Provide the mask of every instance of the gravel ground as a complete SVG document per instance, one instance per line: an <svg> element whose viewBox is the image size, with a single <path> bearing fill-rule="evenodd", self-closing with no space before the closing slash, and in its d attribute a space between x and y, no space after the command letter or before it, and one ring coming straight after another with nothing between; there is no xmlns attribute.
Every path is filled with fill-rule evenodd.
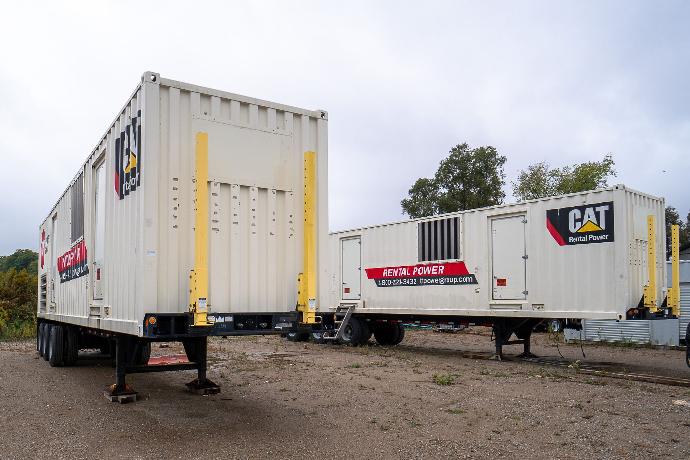
<svg viewBox="0 0 690 460"><path fill-rule="evenodd" d="M372 345L360 348L287 342L275 336L215 339L210 342L210 378L223 387L220 395L202 397L185 393L183 384L195 377L193 372L131 375L128 380L140 393L141 401L124 406L106 401L101 392L114 377L108 362L87 356L74 368L52 368L36 354L33 342L0 343L0 457L5 458L311 458L315 457L456 458L690 458L690 389L582 375L574 371L520 362L500 362L463 358L453 350L489 352L493 349L486 331L479 328L453 335L410 330L402 346L389 348ZM684 351L586 345L583 360L579 346L559 344L564 357L585 362L615 362L627 369L690 378L690 371L684 364ZM559 356L551 336L538 335L532 350L542 356ZM153 349L155 356L180 353L180 346Z"/></svg>

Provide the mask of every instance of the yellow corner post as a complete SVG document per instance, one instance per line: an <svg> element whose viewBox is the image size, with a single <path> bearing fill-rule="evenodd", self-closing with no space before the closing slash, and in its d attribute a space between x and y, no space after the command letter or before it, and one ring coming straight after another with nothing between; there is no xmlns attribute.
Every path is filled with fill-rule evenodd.
<svg viewBox="0 0 690 460"><path fill-rule="evenodd" d="M316 292L317 288L316 277L316 246L317 242L316 227L316 153L312 151L305 151L304 156L304 228L303 271L298 278L298 301L297 310L302 312L302 324L316 324Z"/></svg>
<svg viewBox="0 0 690 460"><path fill-rule="evenodd" d="M190 296L189 307L193 315L193 326L205 326L209 325L207 316L208 282L208 134L204 132L196 133L195 160L196 165L194 197L195 210L194 233L194 244L195 258L194 267L190 275Z"/></svg>
<svg viewBox="0 0 690 460"><path fill-rule="evenodd" d="M680 313L680 281L679 258L679 225L671 225L671 287L668 292L668 305L671 309L672 315L679 317Z"/></svg>
<svg viewBox="0 0 690 460"><path fill-rule="evenodd" d="M656 234L655 219L654 215L648 215L647 220L647 229L648 233L647 248L647 255L648 283L644 288L643 301L645 307L648 307L650 312L654 313L658 311L656 281L656 272L657 268L656 257Z"/></svg>

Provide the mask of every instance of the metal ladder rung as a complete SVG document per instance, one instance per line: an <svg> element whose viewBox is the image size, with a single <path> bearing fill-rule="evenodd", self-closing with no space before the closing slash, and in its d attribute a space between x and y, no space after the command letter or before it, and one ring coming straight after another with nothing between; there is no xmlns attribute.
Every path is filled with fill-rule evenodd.
<svg viewBox="0 0 690 460"><path fill-rule="evenodd" d="M352 314L355 309L355 305L348 305L345 311L345 315L342 320L335 320L334 324L338 325L333 336L323 336L323 339L326 340L337 341L341 338L345 328L349 322ZM340 306L336 310L335 314L341 313L343 310Z"/></svg>

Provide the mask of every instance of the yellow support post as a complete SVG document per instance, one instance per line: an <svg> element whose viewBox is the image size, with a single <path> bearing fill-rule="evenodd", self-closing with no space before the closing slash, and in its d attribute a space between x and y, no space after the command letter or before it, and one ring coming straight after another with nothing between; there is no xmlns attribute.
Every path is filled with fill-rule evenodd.
<svg viewBox="0 0 690 460"><path fill-rule="evenodd" d="M656 234L655 219L654 215L648 215L647 220L648 239L647 242L647 255L648 283L644 288L644 293L643 297L644 301L644 306L648 308L651 313L654 313L658 311L657 297L656 280L657 263L656 262Z"/></svg>
<svg viewBox="0 0 690 460"><path fill-rule="evenodd" d="M316 252L317 239L316 230L316 194L317 190L316 179L316 153L312 151L305 151L304 156L304 236L303 259L303 271L298 278L298 301L297 310L302 313L302 324L316 324L316 297L317 293Z"/></svg>
<svg viewBox="0 0 690 460"><path fill-rule="evenodd" d="M196 136L195 157L196 168L195 177L194 202L195 206L194 241L195 260L193 269L190 275L190 293L189 308L193 315L193 326L209 326L207 315L208 285L208 134L204 132L198 132Z"/></svg>
<svg viewBox="0 0 690 460"><path fill-rule="evenodd" d="M679 258L679 225L671 225L671 287L668 292L668 307L670 307L672 315L679 318L680 312L680 281Z"/></svg>

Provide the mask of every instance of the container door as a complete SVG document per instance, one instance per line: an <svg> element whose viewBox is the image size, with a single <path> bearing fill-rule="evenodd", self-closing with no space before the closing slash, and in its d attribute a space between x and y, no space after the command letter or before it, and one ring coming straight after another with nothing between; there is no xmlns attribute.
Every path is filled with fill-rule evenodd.
<svg viewBox="0 0 690 460"><path fill-rule="evenodd" d="M103 286L102 282L103 274L104 248L105 224L105 198L106 188L105 163L101 162L95 169L94 174L94 218L93 222L94 226L94 257L92 274L93 286L93 300L103 300Z"/></svg>
<svg viewBox="0 0 690 460"><path fill-rule="evenodd" d="M527 295L526 280L526 264L525 229L526 219L523 215L491 219L492 276L493 300L525 300Z"/></svg>
<svg viewBox="0 0 690 460"><path fill-rule="evenodd" d="M342 277L341 296L342 300L357 300L361 299L361 250L360 237L341 239L341 246L342 254L341 259L342 263L341 270Z"/></svg>

